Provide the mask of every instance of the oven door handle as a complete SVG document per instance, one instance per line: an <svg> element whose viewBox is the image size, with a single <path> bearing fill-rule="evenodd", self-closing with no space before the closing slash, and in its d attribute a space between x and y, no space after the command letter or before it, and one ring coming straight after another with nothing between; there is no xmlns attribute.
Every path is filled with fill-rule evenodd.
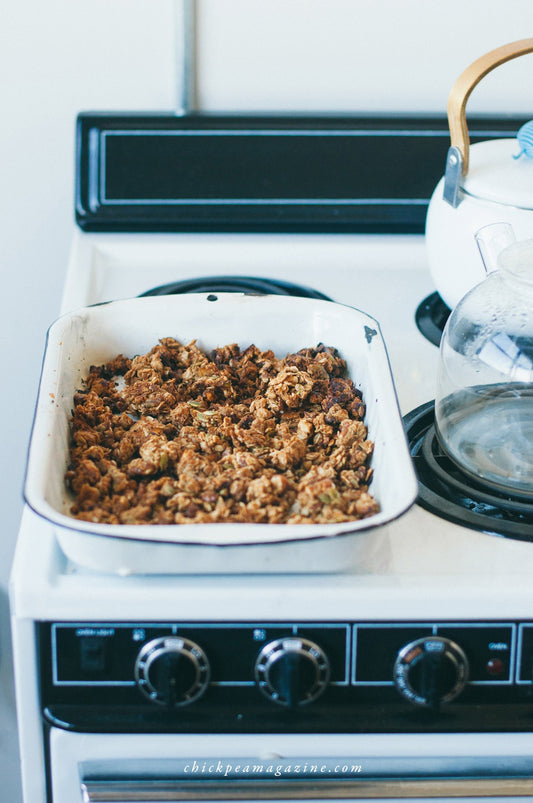
<svg viewBox="0 0 533 803"><path fill-rule="evenodd" d="M323 781L301 780L275 782L271 781L243 781L121 780L86 780L81 783L83 803L180 803L184 801L331 800L358 800L384 798L408 799L427 798L481 798L501 796L516 797L533 795L533 776L508 777L492 777L488 778L472 777L463 777L427 779L374 779Z"/></svg>

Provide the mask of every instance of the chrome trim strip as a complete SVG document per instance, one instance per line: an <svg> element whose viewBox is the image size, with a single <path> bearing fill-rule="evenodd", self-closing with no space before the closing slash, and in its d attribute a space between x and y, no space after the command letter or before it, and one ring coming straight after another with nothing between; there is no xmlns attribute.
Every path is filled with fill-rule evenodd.
<svg viewBox="0 0 533 803"><path fill-rule="evenodd" d="M108 780L104 781L86 780L81 785L83 803L178 803L182 801L307 800L356 800L385 798L404 799L437 798L480 798L501 796L514 797L529 796L533 794L533 776L525 777L501 777L481 778L477 777L424 779L377 779L325 781L321 780L301 780L277 782L267 781L214 781Z"/></svg>

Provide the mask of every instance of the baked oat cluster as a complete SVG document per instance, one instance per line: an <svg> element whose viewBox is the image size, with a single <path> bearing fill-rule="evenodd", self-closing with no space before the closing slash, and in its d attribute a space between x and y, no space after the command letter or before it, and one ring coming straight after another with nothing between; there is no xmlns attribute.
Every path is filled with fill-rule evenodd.
<svg viewBox="0 0 533 803"><path fill-rule="evenodd" d="M82 389L75 394L72 420L70 464L65 478L76 499L70 513L83 521L117 524L175 524L219 522L278 523L329 523L355 520L374 515L380 507L368 492L372 471L367 462L374 448L364 423L365 407L360 393L346 374L346 364L334 348L323 346L303 349L278 360L272 351L261 351L253 345L242 351L236 343L215 349L208 355L198 348L195 341L185 345L172 338L164 338L147 354L130 359L120 355L103 366L92 367Z"/></svg>

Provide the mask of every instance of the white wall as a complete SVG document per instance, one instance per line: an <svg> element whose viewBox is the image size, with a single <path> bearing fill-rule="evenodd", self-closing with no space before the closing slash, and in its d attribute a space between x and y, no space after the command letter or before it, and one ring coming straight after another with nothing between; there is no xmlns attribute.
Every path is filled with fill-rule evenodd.
<svg viewBox="0 0 533 803"><path fill-rule="evenodd" d="M527 0L365 0L199 0L199 100L204 109L276 109L304 111L311 109L359 111L445 111L448 92L456 77L476 58L504 43L533 36L533 5ZM533 69L533 56L528 56L489 75L471 98L471 110L515 111L532 107L531 93L524 89Z"/></svg>
<svg viewBox="0 0 533 803"><path fill-rule="evenodd" d="M20 0L4 4L0 32L0 177L0 261L2 280L0 328L2 479L1 486L2 534L0 540L0 769L5 799L17 803L19 797L14 758L14 710L10 674L6 587L21 509L22 476L46 328L57 315L73 222L72 210L74 123L78 110L97 109L174 111L181 69L175 45L179 0ZM205 110L235 110L444 111L449 88L459 73L479 55L505 42L533 35L533 4L528 0L339 0L198 0L198 103ZM474 93L469 109L494 112L533 111L532 79L533 57L527 56L491 74Z"/></svg>
<svg viewBox="0 0 533 803"><path fill-rule="evenodd" d="M0 34L0 166L1 198L0 202L1 338L1 500L2 520L0 546L0 800L20 803L14 704L10 662L7 581L22 506L21 491L26 449L47 325L57 316L73 221L74 120L78 109L173 109L175 93L174 0L19 0L2 3Z"/></svg>

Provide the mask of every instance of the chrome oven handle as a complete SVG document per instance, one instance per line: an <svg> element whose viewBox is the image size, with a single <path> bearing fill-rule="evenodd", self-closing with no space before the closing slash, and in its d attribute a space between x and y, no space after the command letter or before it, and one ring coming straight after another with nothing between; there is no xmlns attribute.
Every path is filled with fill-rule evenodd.
<svg viewBox="0 0 533 803"><path fill-rule="evenodd" d="M275 782L271 781L236 781L100 780L84 780L81 787L83 803L180 803L184 801L214 801L335 800L358 800L382 798L410 799L425 798L482 798L500 796L514 797L529 796L533 794L533 776L503 777L484 778L464 777L429 779L377 779L322 781L302 780Z"/></svg>

